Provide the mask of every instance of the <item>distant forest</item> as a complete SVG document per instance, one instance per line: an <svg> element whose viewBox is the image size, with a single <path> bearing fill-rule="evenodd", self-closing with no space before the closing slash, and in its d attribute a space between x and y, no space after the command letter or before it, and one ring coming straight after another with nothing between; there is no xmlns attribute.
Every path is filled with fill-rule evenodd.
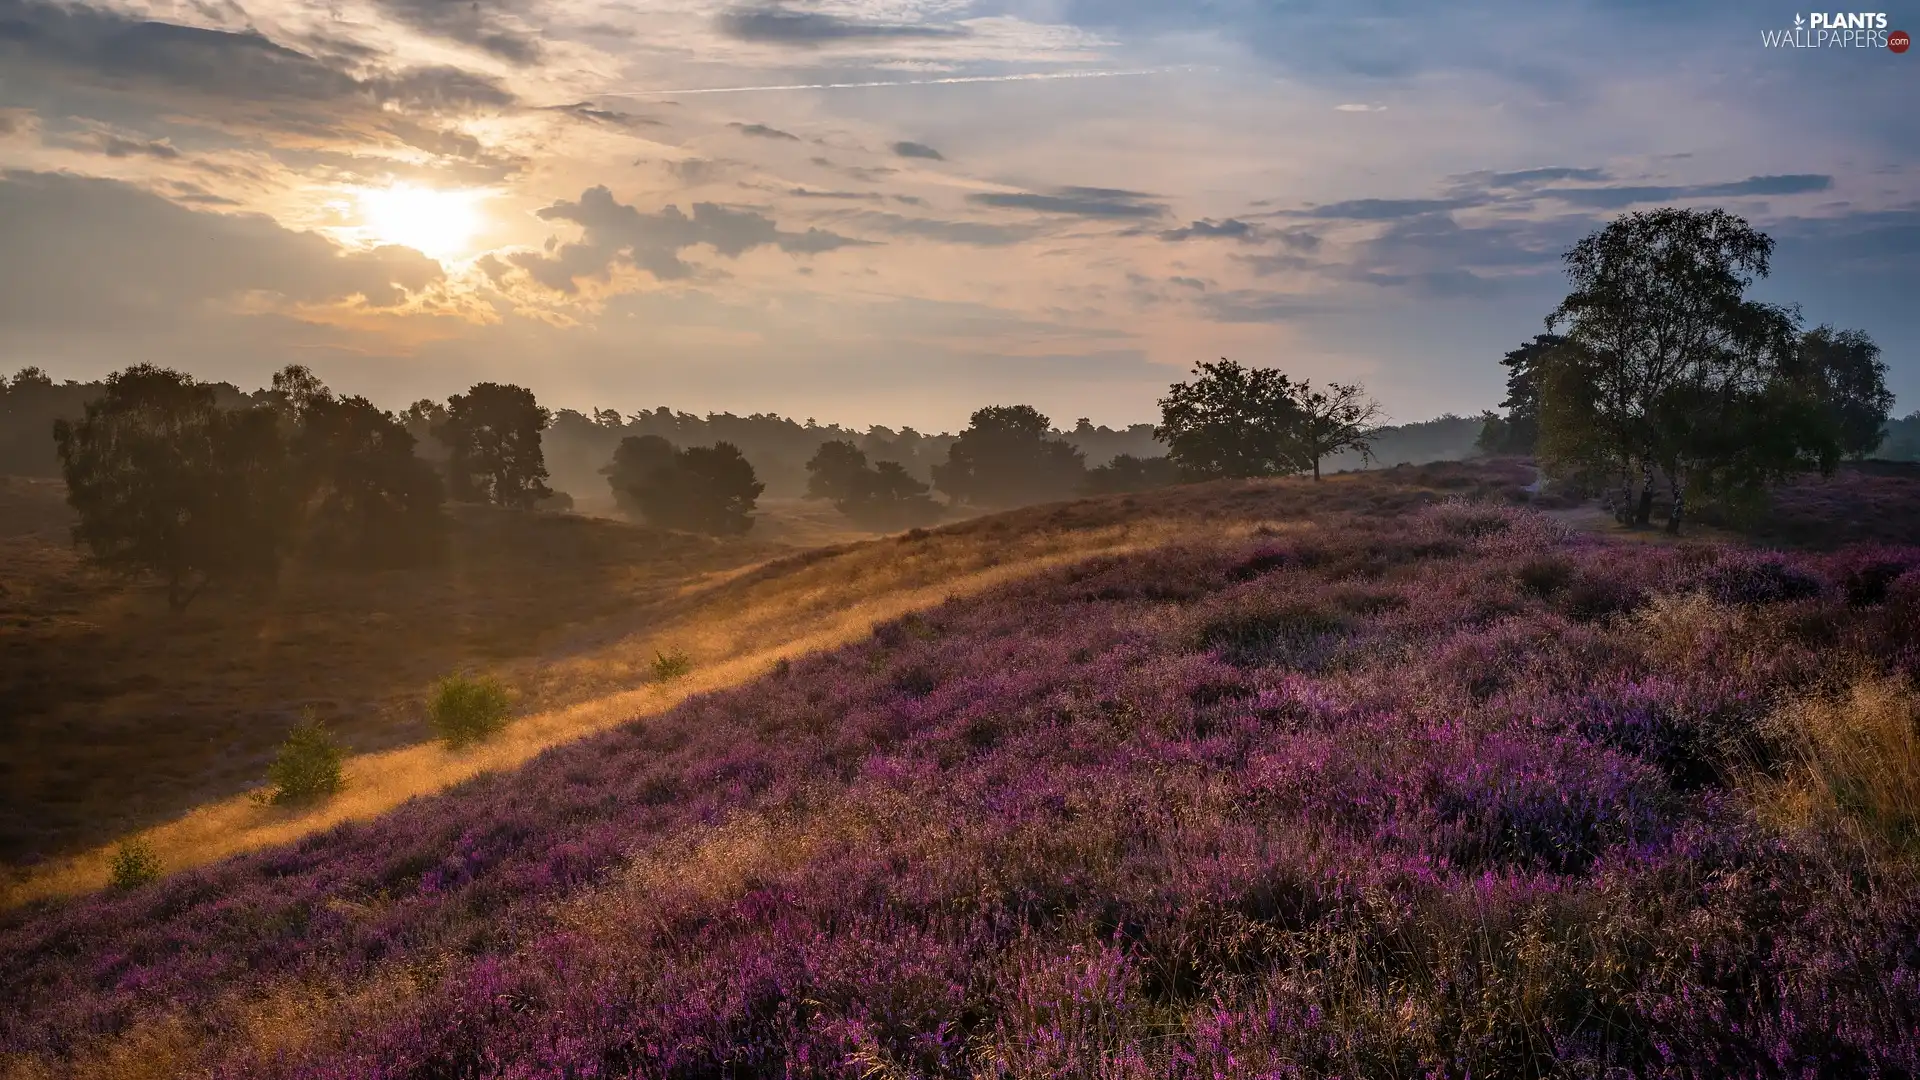
<svg viewBox="0 0 1920 1080"><path fill-rule="evenodd" d="M725 441L738 447L751 464L770 497L798 497L808 490L807 464L825 442L850 441L874 461L897 461L918 481L931 483L934 465L945 461L958 435L874 426L864 431L767 414L709 413L703 417L662 407L626 414L613 409L557 410L542 442L552 487L578 499L598 502L609 498L604 470L623 438L656 435L678 446L709 446ZM56 420L77 420L104 389L101 382L56 381L30 367L0 384L0 474L42 477L61 475L52 432ZM1328 458L1328 470L1338 471L1472 457L1485 420L1448 415L1428 421L1378 428L1370 462L1349 451ZM1117 429L1080 419L1074 427L1054 433L1084 454L1088 467L1103 465L1122 454L1141 459L1165 456L1167 447L1154 439L1154 425L1142 423ZM1920 460L1920 414L1888 425L1890 437L1882 455ZM265 404L267 391L244 391L228 383L213 384L220 405ZM416 433L422 455L433 456L440 448L424 429Z"/></svg>

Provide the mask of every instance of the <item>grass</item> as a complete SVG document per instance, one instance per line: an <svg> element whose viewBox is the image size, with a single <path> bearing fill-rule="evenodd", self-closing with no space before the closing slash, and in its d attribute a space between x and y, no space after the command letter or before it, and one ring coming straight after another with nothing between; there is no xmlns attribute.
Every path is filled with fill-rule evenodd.
<svg viewBox="0 0 1920 1080"><path fill-rule="evenodd" d="M1106 504L1079 504L776 562L690 592L716 638L673 631L699 663L687 679L630 693L592 736L533 757L529 715L473 755L524 767L490 773L372 819L171 876L151 888L35 906L0 918L0 1052L46 1074L105 1075L143 1051L177 1075L485 1075L495 1062L538 1063L555 1075L1241 1076L1908 1075L1920 1066L1919 878L1900 849L1848 842L1866 806L1900 806L1900 784L1845 764L1887 755L1920 675L1920 600L1906 571L1868 604L1848 598L1855 553L1787 560L1817 591L1725 590L1725 581L1774 581L1750 551L1604 542L1528 512L1433 506L1381 515L1345 509L1389 491L1373 481L1327 497L1284 484L1242 504L1239 485L1134 503L1131 530L1103 522ZM1208 636L1203 627L1304 610L1338 617L1339 664L1302 664L1289 614L1279 634ZM779 641L837 611L840 629L775 670L767 653L724 655L714 642L750 625ZM1590 619L1572 608L1575 584L1541 593L1514 572L1532 560L1561 560L1596 593L1641 599ZM1836 791L1833 814L1756 814L1765 784ZM1814 693L1854 669L1870 672L1846 698ZM909 564L850 609L847 586L887 573Z"/></svg>

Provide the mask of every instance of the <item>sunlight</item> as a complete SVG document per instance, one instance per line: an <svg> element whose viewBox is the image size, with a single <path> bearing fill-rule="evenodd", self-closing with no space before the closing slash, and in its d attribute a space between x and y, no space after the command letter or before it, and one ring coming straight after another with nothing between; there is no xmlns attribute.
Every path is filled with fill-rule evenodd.
<svg viewBox="0 0 1920 1080"><path fill-rule="evenodd" d="M475 190L444 191L401 183L382 189L362 189L358 194L358 206L369 239L382 244L406 245L434 259L458 258L469 253L471 241L482 225L479 205L487 193Z"/></svg>

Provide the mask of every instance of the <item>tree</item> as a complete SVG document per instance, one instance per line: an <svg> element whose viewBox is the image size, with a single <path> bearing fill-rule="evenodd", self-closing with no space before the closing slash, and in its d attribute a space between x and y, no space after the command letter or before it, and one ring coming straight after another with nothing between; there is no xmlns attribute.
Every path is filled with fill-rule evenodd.
<svg viewBox="0 0 1920 1080"><path fill-rule="evenodd" d="M1548 333L1536 335L1533 340L1505 354L1500 363L1508 369L1506 397L1500 406L1508 411L1504 419L1492 413L1485 414L1482 434L1476 445L1483 453L1532 455L1537 448L1542 374L1546 360L1551 351L1565 344L1563 336Z"/></svg>
<svg viewBox="0 0 1920 1080"><path fill-rule="evenodd" d="M486 502L505 507L531 508L552 494L547 485L541 433L551 421L551 412L539 406L533 392L518 386L483 382L449 399L446 418L435 430L435 435L449 449L448 476L452 496L462 501Z"/></svg>
<svg viewBox="0 0 1920 1080"><path fill-rule="evenodd" d="M1172 383L1167 396L1159 401L1163 416L1154 436L1168 445L1170 457L1186 477L1197 479L1262 477L1289 474L1302 468L1294 440L1302 417L1293 382L1283 373L1273 368L1247 368L1224 358L1217 362L1196 364L1191 381Z"/></svg>
<svg viewBox="0 0 1920 1080"><path fill-rule="evenodd" d="M177 372L142 363L109 376L102 395L87 405L81 420L56 422L54 435L70 502L79 518L72 535L98 563L127 574L154 573L166 583L169 607L181 611L214 580L272 571L286 542L291 520L284 449L274 411L259 408L217 409L213 389Z"/></svg>
<svg viewBox="0 0 1920 1080"><path fill-rule="evenodd" d="M856 485L869 470L866 454L851 441L836 440L822 443L805 466L808 473L808 483L805 497L811 499L828 499L838 502L853 498L856 493Z"/></svg>
<svg viewBox="0 0 1920 1080"><path fill-rule="evenodd" d="M625 437L616 447L612 461L600 470L606 476L617 506L626 514L643 517L643 507L655 497L646 493L654 486L671 483L670 473L674 469L676 448L669 440L656 435Z"/></svg>
<svg viewBox="0 0 1920 1080"><path fill-rule="evenodd" d="M709 447L690 447L678 450L657 436L631 437L623 441L607 471L617 500L653 525L723 535L746 533L752 526L755 504L764 487L737 446L723 441Z"/></svg>
<svg viewBox="0 0 1920 1080"><path fill-rule="evenodd" d="M1853 330L1839 331L1825 325L1806 332L1800 340L1799 371L1823 401L1842 456L1859 460L1875 452L1883 442L1894 398L1885 386L1886 364L1879 359L1880 348L1865 332Z"/></svg>
<svg viewBox="0 0 1920 1080"><path fill-rule="evenodd" d="M1664 209L1625 215L1578 242L1564 257L1572 291L1546 320L1549 331L1566 326L1566 341L1543 355L1539 430L1543 455L1552 470L1610 471L1623 479L1622 519L1644 526L1651 517L1656 469L1666 475L1672 497L1668 531L1679 532L1690 481L1727 499L1747 499L1783 474L1810 465L1827 469L1836 456L1838 430L1817 379L1807 377L1793 310L1744 298L1748 286L1768 273L1773 240L1724 210Z"/></svg>
<svg viewBox="0 0 1920 1080"><path fill-rule="evenodd" d="M1139 457L1128 454L1117 454L1105 465L1089 470L1085 490L1089 495L1136 492L1168 486L1180 482L1180 469L1171 457Z"/></svg>
<svg viewBox="0 0 1920 1080"><path fill-rule="evenodd" d="M1327 456L1346 450L1358 451L1366 461L1371 455L1370 435L1380 414L1379 404L1365 397L1364 389L1354 384L1329 383L1324 391L1313 389L1310 382L1304 380L1294 386L1293 396L1296 413L1290 445L1297 464L1310 468L1316 482L1321 479L1321 462Z"/></svg>
<svg viewBox="0 0 1920 1080"><path fill-rule="evenodd" d="M864 527L879 529L902 529L929 524L940 517L941 507L930 497L928 485L914 478L900 462L879 461L870 468L862 468L850 478L845 494L835 501L836 509Z"/></svg>
<svg viewBox="0 0 1920 1080"><path fill-rule="evenodd" d="M1028 405L986 407L973 412L968 426L949 449L948 460L934 467L934 486L955 502L1005 506L1022 505L1070 497L1078 492L1085 473L1084 456L1067 441L1051 438L1051 420Z"/></svg>

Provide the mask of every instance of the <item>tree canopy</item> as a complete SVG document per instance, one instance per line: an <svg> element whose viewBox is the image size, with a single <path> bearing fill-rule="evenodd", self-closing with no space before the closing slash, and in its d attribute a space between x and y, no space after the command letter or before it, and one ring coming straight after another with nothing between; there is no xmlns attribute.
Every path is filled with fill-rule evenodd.
<svg viewBox="0 0 1920 1080"><path fill-rule="evenodd" d="M1286 475L1310 470L1318 481L1322 463L1329 456L1352 449L1367 458L1380 409L1358 385L1333 383L1316 390L1308 380L1297 381L1275 368L1249 368L1224 358L1217 362L1197 364L1190 381L1174 383L1160 403L1163 419L1156 433L1183 474L1195 479Z"/></svg>
<svg viewBox="0 0 1920 1080"><path fill-rule="evenodd" d="M1580 241L1564 255L1571 291L1546 321L1549 331L1565 327L1565 340L1542 354L1529 368L1539 380L1540 457L1557 474L1614 475L1622 481L1621 518L1644 526L1651 517L1657 474L1664 475L1671 494L1668 530L1680 532L1689 488L1731 504L1753 505L1780 478L1810 468L1830 473L1844 453L1864 454L1878 444L1890 402L1876 350L1864 335L1821 329L1802 335L1796 309L1747 299L1746 290L1769 272L1773 240L1725 210L1665 209L1625 215Z"/></svg>
<svg viewBox="0 0 1920 1080"><path fill-rule="evenodd" d="M677 449L657 435L624 438L606 472L618 504L655 525L719 535L742 534L752 527L754 510L764 487L737 446L723 441L712 446Z"/></svg>
<svg viewBox="0 0 1920 1080"><path fill-rule="evenodd" d="M542 447L542 432L551 421L551 413L539 405L532 391L513 385L483 382L449 399L445 417L433 431L448 450L448 483L452 496L464 502L490 502L505 507L532 508L551 496Z"/></svg>
<svg viewBox="0 0 1920 1080"><path fill-rule="evenodd" d="M102 396L87 404L80 420L55 422L54 438L71 504L79 518L72 534L97 563L126 574L156 574L166 585L169 607L182 610L213 580L272 572L287 541L291 519L284 449L275 412L264 408L217 409L213 388L172 370L141 363L109 376Z"/></svg>
<svg viewBox="0 0 1920 1080"><path fill-rule="evenodd" d="M1023 505L1071 497L1079 492L1085 473L1084 454L1065 439L1051 438L1051 420L1029 405L983 407L971 415L969 424L949 449L947 461L933 467L934 486L956 503L996 506Z"/></svg>

